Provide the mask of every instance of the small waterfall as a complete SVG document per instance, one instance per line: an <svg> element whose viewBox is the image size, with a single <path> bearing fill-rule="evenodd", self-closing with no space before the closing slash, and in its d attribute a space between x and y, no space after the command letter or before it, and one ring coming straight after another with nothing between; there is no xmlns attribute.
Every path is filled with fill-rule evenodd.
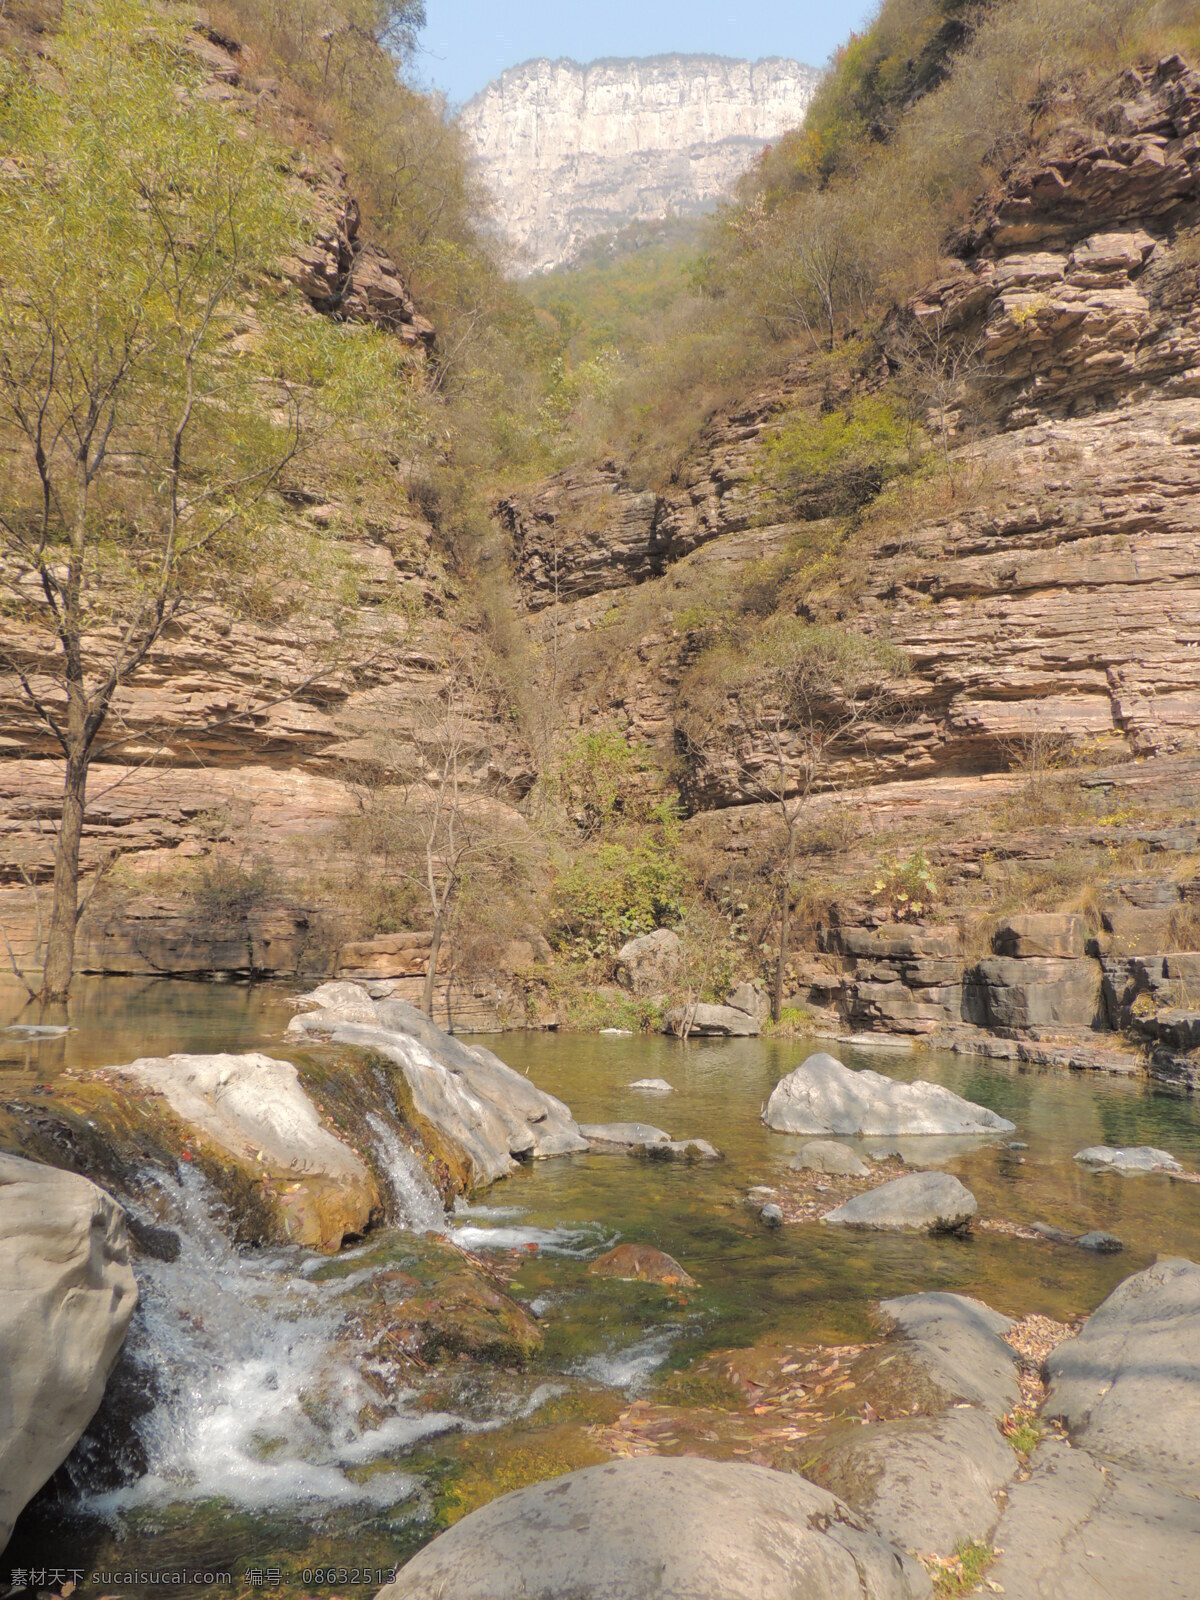
<svg viewBox="0 0 1200 1600"><path fill-rule="evenodd" d="M134 1423L142 1468L121 1486L90 1494L86 1482L78 1485L91 1509L103 1515L184 1500L220 1498L251 1509L282 1507L315 1515L331 1505L363 1502L390 1508L411 1498L418 1480L400 1470L374 1471L360 1482L355 1469L391 1459L425 1437L461 1427L463 1419L448 1413L418 1410L404 1371L372 1358L350 1330L356 1274L317 1283L305 1273L327 1261L294 1248L242 1255L227 1241L211 1208L204 1178L191 1168L175 1178L152 1172L166 1216L147 1206L144 1218L178 1229L181 1249L175 1261L139 1260L140 1302L126 1352L155 1401Z"/></svg>
<svg viewBox="0 0 1200 1600"><path fill-rule="evenodd" d="M395 1129L379 1114L371 1112L366 1119L374 1134L376 1150L391 1188L396 1208L398 1224L414 1232L422 1233L447 1231L445 1208L440 1196L416 1154L401 1139Z"/></svg>

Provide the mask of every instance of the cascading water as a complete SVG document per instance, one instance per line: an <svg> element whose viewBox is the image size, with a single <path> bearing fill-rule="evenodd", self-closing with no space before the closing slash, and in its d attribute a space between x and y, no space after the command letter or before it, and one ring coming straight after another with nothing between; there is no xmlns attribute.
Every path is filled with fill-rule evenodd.
<svg viewBox="0 0 1200 1600"><path fill-rule="evenodd" d="M418 1233L447 1231L445 1208L437 1191L419 1159L381 1115L373 1112L365 1117L374 1135L376 1154L392 1191L397 1224Z"/></svg>
<svg viewBox="0 0 1200 1600"><path fill-rule="evenodd" d="M294 1249L243 1255L229 1243L215 1219L201 1174L186 1168L175 1178L152 1174L181 1247L175 1261L145 1260L139 1264L140 1305L128 1352L158 1399L136 1425L145 1469L135 1480L91 1500L94 1509L116 1511L140 1504L217 1496L247 1507L325 1505L350 1500L392 1506L409 1498L417 1482L402 1470L377 1472L360 1482L354 1469L394 1456L423 1437L461 1426L454 1414L416 1410L402 1371L366 1356L347 1324L355 1275L318 1283L305 1272L325 1262Z"/></svg>

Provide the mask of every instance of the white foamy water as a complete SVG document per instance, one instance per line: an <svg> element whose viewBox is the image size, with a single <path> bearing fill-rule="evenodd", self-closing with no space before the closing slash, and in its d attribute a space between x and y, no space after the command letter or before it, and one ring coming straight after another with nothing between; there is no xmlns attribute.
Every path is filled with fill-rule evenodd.
<svg viewBox="0 0 1200 1600"><path fill-rule="evenodd" d="M137 1505L216 1497L250 1508L286 1507L303 1512L350 1501L392 1506L412 1496L419 1482L402 1470L376 1472L358 1482L353 1469L389 1460L428 1436L464 1426L455 1414L419 1410L400 1373L371 1361L364 1345L348 1334L346 1296L367 1271L319 1284L307 1280L302 1268L322 1264L296 1250L242 1256L226 1241L208 1207L202 1175L188 1169L176 1181L158 1177L182 1245L176 1262L139 1262L140 1307L129 1342L132 1356L146 1372L158 1402L136 1425L149 1470L132 1483L88 1500L96 1511L117 1511Z"/></svg>
<svg viewBox="0 0 1200 1600"><path fill-rule="evenodd" d="M625 1349L597 1354L581 1361L572 1369L579 1375L632 1395L640 1391L652 1375L669 1357L671 1346L681 1330L669 1328L655 1331Z"/></svg>
<svg viewBox="0 0 1200 1600"><path fill-rule="evenodd" d="M372 1130L378 1154L391 1189L399 1223L417 1233L447 1232L445 1208L441 1198L419 1159L381 1115L370 1113L366 1119Z"/></svg>

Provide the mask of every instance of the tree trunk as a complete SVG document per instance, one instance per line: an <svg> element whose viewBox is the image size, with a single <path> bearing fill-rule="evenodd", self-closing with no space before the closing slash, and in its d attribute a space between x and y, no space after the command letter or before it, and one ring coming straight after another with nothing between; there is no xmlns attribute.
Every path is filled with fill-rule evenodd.
<svg viewBox="0 0 1200 1600"><path fill-rule="evenodd" d="M778 1024L782 1016L785 973L789 958L790 893L794 850L795 827L792 823L788 828L780 896L780 929L778 953L771 1005L772 1021Z"/></svg>
<svg viewBox="0 0 1200 1600"><path fill-rule="evenodd" d="M445 916L444 910L438 912L435 917L430 950L425 979L421 1007L424 1013L432 1018L434 991L437 967L444 927Z"/></svg>
<svg viewBox="0 0 1200 1600"><path fill-rule="evenodd" d="M67 757L61 817L56 845L53 902L46 951L40 1000L44 1002L66 1000L73 973L78 912L80 850L84 821L90 752L80 738Z"/></svg>

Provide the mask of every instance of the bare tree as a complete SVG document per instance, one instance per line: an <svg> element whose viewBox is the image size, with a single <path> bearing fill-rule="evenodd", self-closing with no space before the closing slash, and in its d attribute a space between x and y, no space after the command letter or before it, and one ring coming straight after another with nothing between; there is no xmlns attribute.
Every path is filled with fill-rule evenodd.
<svg viewBox="0 0 1200 1600"><path fill-rule="evenodd" d="M698 696L693 690L683 732L692 753L716 761L725 776L731 776L743 801L768 801L775 809L783 831L776 871L778 938L771 1001L773 1021L780 1021L790 949L790 919L798 836L814 793L834 787L835 764L856 752L870 759L870 729L893 714L898 704L896 679L906 665L899 650L857 634L782 617L767 626L749 651L725 653L712 662L712 675Z"/></svg>
<svg viewBox="0 0 1200 1600"><path fill-rule="evenodd" d="M921 308L903 319L899 336L894 340L891 356L896 365L897 386L904 399L910 424L932 425L936 433L951 499L955 491L951 455L951 441L970 377L978 370L986 337L982 329L967 330L949 306L939 303Z"/></svg>

